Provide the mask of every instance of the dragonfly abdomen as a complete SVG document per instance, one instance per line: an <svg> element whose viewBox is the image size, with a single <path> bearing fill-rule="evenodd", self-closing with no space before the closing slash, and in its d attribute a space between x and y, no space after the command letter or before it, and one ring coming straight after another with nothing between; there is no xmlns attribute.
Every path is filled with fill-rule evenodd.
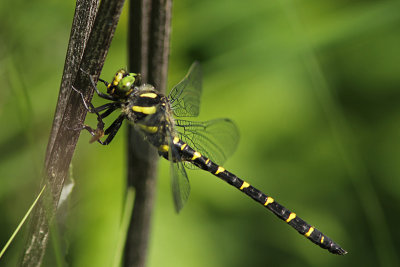
<svg viewBox="0 0 400 267"><path fill-rule="evenodd" d="M177 137L175 137L173 142L179 152L180 150L182 160L190 162L198 167L211 173L231 185L235 187L274 213L279 218L284 221L314 243L327 250L332 253L342 255L347 253L346 251L317 229L300 218L294 213L287 209L272 198L238 177L199 153Z"/></svg>

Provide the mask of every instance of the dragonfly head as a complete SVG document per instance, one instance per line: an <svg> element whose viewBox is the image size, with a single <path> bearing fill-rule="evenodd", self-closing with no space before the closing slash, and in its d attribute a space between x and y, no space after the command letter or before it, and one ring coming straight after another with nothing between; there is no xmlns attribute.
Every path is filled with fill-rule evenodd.
<svg viewBox="0 0 400 267"><path fill-rule="evenodd" d="M125 69L120 69L115 75L112 82L108 85L107 92L111 95L115 95L121 98L124 98L130 95L133 91L135 86L139 86L141 78L140 80L141 75L136 73L127 73Z"/></svg>

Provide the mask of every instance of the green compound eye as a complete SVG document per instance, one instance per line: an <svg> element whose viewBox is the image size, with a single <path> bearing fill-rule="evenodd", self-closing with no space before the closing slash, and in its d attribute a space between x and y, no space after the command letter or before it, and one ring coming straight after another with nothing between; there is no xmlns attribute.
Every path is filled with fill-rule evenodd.
<svg viewBox="0 0 400 267"><path fill-rule="evenodd" d="M130 89L135 82L137 74L135 73L129 73L128 75L123 78L122 79L118 84L117 86L119 90L121 90L126 91Z"/></svg>

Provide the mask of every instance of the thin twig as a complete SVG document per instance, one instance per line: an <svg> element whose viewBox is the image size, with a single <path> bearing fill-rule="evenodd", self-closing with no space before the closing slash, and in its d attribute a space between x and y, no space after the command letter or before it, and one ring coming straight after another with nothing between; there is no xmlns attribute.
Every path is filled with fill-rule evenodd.
<svg viewBox="0 0 400 267"><path fill-rule="evenodd" d="M71 91L72 82L76 76L83 54L96 14L99 0L91 1L78 0L76 6L75 13L70 36L64 68L57 105L46 153L45 166L48 166L50 153L53 147L56 136L61 124L62 119Z"/></svg>
<svg viewBox="0 0 400 267"><path fill-rule="evenodd" d="M128 46L130 71L141 72L143 81L154 85L156 89L164 93L166 88L169 50L171 13L172 0L132 0L130 6L129 37ZM156 151L143 141L142 136L137 133L132 127L129 127L128 134L128 186L134 186L136 193L135 202L133 214L128 233L127 242L125 249L125 253L124 266L145 266L146 264L149 233L155 193L158 158ZM139 156L137 147L142 148Z"/></svg>
<svg viewBox="0 0 400 267"><path fill-rule="evenodd" d="M82 69L93 74L96 80L102 68L119 18L124 1L102 0L96 16L95 11L98 4L97 0L90 0L84 1L78 0L75 13L64 71L63 79L61 83L60 94L52 130L47 149L43 184L48 184L46 198L42 199L35 210L31 223L31 227L22 261L22 266L40 266L43 258L48 240L49 226L56 210L58 202L79 135L79 131L72 130L83 123L86 113L79 94L70 94L71 84L82 91L87 98L91 98L94 89L89 86L90 80L79 69L79 62ZM89 36L90 28L93 23L93 28ZM72 78L76 75L76 79Z"/></svg>

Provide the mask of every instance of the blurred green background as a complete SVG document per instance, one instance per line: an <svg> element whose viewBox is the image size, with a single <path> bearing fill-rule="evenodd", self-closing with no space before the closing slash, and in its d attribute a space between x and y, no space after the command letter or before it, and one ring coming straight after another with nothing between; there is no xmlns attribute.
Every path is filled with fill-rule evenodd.
<svg viewBox="0 0 400 267"><path fill-rule="evenodd" d="M241 140L237 151L224 166L231 171L265 192L333 239L350 253L345 256L334 256L314 245L243 194L207 173L189 170L192 190L188 204L179 215L174 214L167 161L161 159L149 255L148 266L398 266L400 202L400 89L400 1L343 1L339 0L311 1L220 0L186 1L175 0L173 8L172 33L168 89L180 80L194 60L200 60L205 74L200 120L221 117L233 118L241 131ZM0 248L4 245L36 196L57 98L74 10L74 1L30 1L16 0L0 2L0 128ZM89 133L82 132L73 161L73 174L75 189L69 202L68 217L60 228L57 244L71 266L110 266L115 250L125 188L125 137L123 128L111 146L88 145ZM101 76L109 81L117 69L126 66L126 45L127 17L126 6ZM22 251L27 226L0 262L0 266L15 266ZM89 116L86 123L96 125L95 117ZM51 258L45 261L45 266L54 266ZM54 246L49 245L49 254L53 254ZM95 99L96 105L104 102Z"/></svg>

